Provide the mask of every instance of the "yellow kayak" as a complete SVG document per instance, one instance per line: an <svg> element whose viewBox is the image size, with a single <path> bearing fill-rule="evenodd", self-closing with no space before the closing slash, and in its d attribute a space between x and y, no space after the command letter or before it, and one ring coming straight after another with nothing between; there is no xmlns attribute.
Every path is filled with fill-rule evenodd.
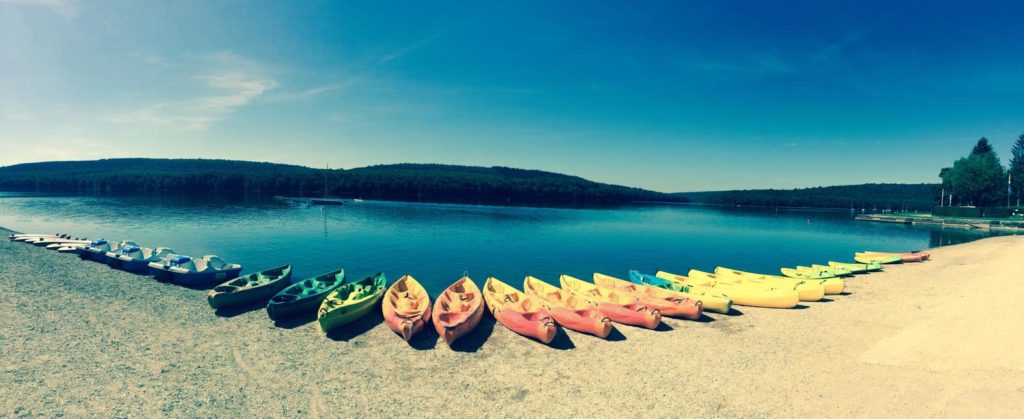
<svg viewBox="0 0 1024 419"><path fill-rule="evenodd" d="M722 277L717 275L696 270L689 270L689 277L661 271L656 273L656 277L685 286L696 287L708 287L718 292L724 293L732 300L734 304L755 307L778 308L794 308L799 302L799 294L795 289L785 286L777 287L748 281L735 277Z"/></svg>
<svg viewBox="0 0 1024 419"><path fill-rule="evenodd" d="M826 295L834 295L842 293L845 287L845 281L837 277L831 270L818 270L808 267L798 266L797 269L785 268L781 268L781 272L787 277L791 278L802 279L821 280L824 287L824 291Z"/></svg>
<svg viewBox="0 0 1024 419"><path fill-rule="evenodd" d="M800 301L819 301L825 296L825 288L822 280L818 280L791 278L747 272L721 267L716 267L714 274L721 276L730 276L742 278L754 282L759 282L770 285L788 285L793 286L798 293Z"/></svg>
<svg viewBox="0 0 1024 419"><path fill-rule="evenodd" d="M658 291L653 292L659 293L663 296L673 296L677 298L687 298L702 302L704 311L712 311L726 314L730 312L732 303L731 299L723 293L715 290L709 287L699 286L682 286L678 284L663 280L652 275L641 273L635 270L629 270L629 280L634 283L647 286Z"/></svg>
<svg viewBox="0 0 1024 419"><path fill-rule="evenodd" d="M857 252L859 253L855 253L855 261L867 264L873 263L882 264L889 264L902 263L904 259L900 256L892 255L880 255L868 254Z"/></svg>

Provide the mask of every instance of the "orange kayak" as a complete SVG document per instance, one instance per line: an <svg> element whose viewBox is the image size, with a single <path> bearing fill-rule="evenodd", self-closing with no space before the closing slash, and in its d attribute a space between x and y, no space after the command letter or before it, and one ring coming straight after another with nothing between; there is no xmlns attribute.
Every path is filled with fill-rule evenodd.
<svg viewBox="0 0 1024 419"><path fill-rule="evenodd" d="M661 323L661 311L637 301L632 297L607 288L600 287L568 275L560 275L560 284L562 289L582 299L597 308L612 320L619 323L654 329Z"/></svg>
<svg viewBox="0 0 1024 419"><path fill-rule="evenodd" d="M429 295L419 282L410 275L403 276L390 287L385 294L382 305L383 316L385 321L392 330L402 336L404 340L408 342L412 336L422 330L431 317L431 309Z"/></svg>
<svg viewBox="0 0 1024 419"><path fill-rule="evenodd" d="M437 332L450 347L458 339L471 331L479 324L484 311L482 294L474 282L468 276L460 279L443 291L438 297L433 308L432 319Z"/></svg>
<svg viewBox="0 0 1024 419"><path fill-rule="evenodd" d="M547 308L558 324L570 329L604 338L610 334L613 326L610 318L598 309L579 298L543 281L531 276L526 276L523 287L526 294L536 298L540 304Z"/></svg>
<svg viewBox="0 0 1024 419"><path fill-rule="evenodd" d="M546 344L550 343L554 338L557 332L557 325L547 309L540 304L534 298L530 297L511 286L493 277L489 277L485 283L483 291L484 300L497 321L518 334L536 339Z"/></svg>
<svg viewBox="0 0 1024 419"><path fill-rule="evenodd" d="M703 313L703 305L698 301L665 294L654 288L646 286L641 286L628 281L598 273L593 274L594 285L615 290L631 295L639 301L659 310L664 315L675 317L680 317L692 320L699 319Z"/></svg>

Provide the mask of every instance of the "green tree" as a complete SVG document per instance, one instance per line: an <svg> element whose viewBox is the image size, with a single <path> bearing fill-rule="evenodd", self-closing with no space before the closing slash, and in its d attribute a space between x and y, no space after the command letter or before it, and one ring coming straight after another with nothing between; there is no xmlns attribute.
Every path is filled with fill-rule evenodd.
<svg viewBox="0 0 1024 419"><path fill-rule="evenodd" d="M990 153L994 153L994 151L986 137L982 137L976 144L972 150L971 155L978 155Z"/></svg>
<svg viewBox="0 0 1024 419"><path fill-rule="evenodd" d="M988 143L987 139L982 138L977 143L969 156L957 160L947 175L953 190L968 203L981 208L998 204L1006 199L1005 183L1006 174L996 154Z"/></svg>
<svg viewBox="0 0 1024 419"><path fill-rule="evenodd" d="M1011 158L1009 170L1011 176L1013 192L1016 193L1017 202L1017 206L1020 206L1021 190L1024 189L1024 134L1021 134L1015 142L1011 151L1012 156Z"/></svg>

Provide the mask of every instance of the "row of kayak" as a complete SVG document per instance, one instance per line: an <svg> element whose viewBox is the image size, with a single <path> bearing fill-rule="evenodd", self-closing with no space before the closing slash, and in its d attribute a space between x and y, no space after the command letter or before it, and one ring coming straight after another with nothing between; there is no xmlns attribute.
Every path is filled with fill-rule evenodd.
<svg viewBox="0 0 1024 419"><path fill-rule="evenodd" d="M111 243L104 239L94 240L73 238L65 234L48 235L34 234L16 234L9 236L10 240L24 242L59 252L76 254L83 259L104 263L114 268L136 273L154 275L158 280L170 281L189 286L210 286L238 276L242 269L242 265L229 263L215 255L208 255L198 258L178 254L172 249L165 247L148 248L130 240Z"/></svg>
<svg viewBox="0 0 1024 419"><path fill-rule="evenodd" d="M377 273L351 281L342 268L293 283L291 265L286 265L232 278L209 290L206 301L215 309L242 305L265 304L268 316L276 321L295 316L315 315L322 330L328 332L352 323L379 307L388 326L407 341L430 324L449 346L475 328L486 310L500 323L517 333L550 344L561 327L604 338L609 335L615 323L651 329L658 327L664 316L694 320L701 318L704 311L729 313L734 305L775 308L794 308L802 301L819 301L826 295L842 293L846 285L842 277L882 270L882 264L921 261L929 258L927 253L896 254L875 252L859 252L854 256L858 263L830 262L826 265L800 266L782 269L783 276L755 273L720 267L711 272L692 269L685 275L659 271L652 275L631 270L625 279L598 273L593 274L592 282L561 274L556 285L532 276L524 278L521 290L494 277L488 277L481 289L467 274L447 287L433 302L424 287L412 275L404 275L388 287L384 273ZM60 243L81 255L96 255L84 249L102 247L95 242L77 243L68 238L11 235L11 239L49 246ZM131 243L122 242L112 246L122 252L112 252L125 270L138 265L133 257L120 258ZM159 248L142 252L142 256L155 254L174 255L169 249Z"/></svg>

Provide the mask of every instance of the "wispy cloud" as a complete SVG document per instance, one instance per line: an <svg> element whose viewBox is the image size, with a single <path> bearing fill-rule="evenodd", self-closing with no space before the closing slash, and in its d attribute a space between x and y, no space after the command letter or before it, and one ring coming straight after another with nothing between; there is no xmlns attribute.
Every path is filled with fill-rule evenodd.
<svg viewBox="0 0 1024 419"><path fill-rule="evenodd" d="M194 76L193 80L197 81L201 95L187 99L150 103L125 112L114 113L108 120L117 123L145 123L170 126L185 130L202 130L226 118L238 109L247 105L278 86L278 82L271 78L262 74L257 65L231 53L222 52L207 56L202 59L212 67Z"/></svg>
<svg viewBox="0 0 1024 419"><path fill-rule="evenodd" d="M76 2L72 0L0 0L0 5L17 5L47 8L67 19L73 18L77 16L77 9Z"/></svg>
<svg viewBox="0 0 1024 419"><path fill-rule="evenodd" d="M433 41L442 35L443 31L423 38L398 50L384 56L378 61L381 63L386 63L397 59Z"/></svg>
<svg viewBox="0 0 1024 419"><path fill-rule="evenodd" d="M828 43L811 56L811 62L822 62L842 53L850 46L860 41L879 28L883 26L898 15L898 10L881 16L879 19L869 22L865 25L854 29L848 32L835 42Z"/></svg>
<svg viewBox="0 0 1024 419"><path fill-rule="evenodd" d="M350 80L318 86L295 92L281 92L267 97L268 101L286 102L307 100L327 93L343 90L359 83L358 77Z"/></svg>

